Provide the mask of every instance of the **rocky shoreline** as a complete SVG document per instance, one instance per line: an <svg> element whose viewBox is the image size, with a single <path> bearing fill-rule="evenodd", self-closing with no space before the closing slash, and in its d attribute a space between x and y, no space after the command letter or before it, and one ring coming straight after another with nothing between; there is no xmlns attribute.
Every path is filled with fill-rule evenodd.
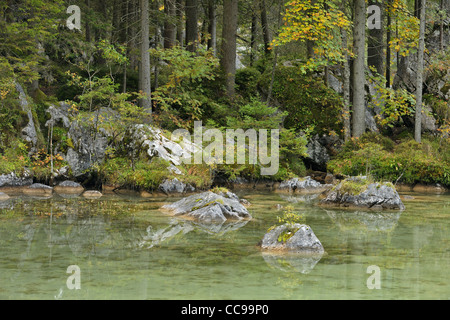
<svg viewBox="0 0 450 320"><path fill-rule="evenodd" d="M84 192L89 189L95 190L103 193L132 194L136 194L145 198L149 197L174 196L187 195L207 191L203 189L197 189L190 184L186 184L176 178L168 179L164 180L156 190L139 190L112 185L105 184L98 188L94 188L84 187L81 183L71 180L64 180L52 186L39 183L33 183L34 178L29 175L18 176L14 173L0 175L0 192L9 195L32 194L42 194L51 195L52 193L81 195ZM235 191L242 191L249 190L267 192L274 192L282 194L306 194L323 194L339 184L344 179L338 179L330 174L327 175L329 183L320 182L309 176L301 178L295 178L281 182L268 180L250 181L243 179L239 179L232 181L226 181L223 186ZM436 194L448 192L450 190L439 184L417 184L413 185L401 184L397 184L395 188L397 192L408 193L429 193Z"/></svg>

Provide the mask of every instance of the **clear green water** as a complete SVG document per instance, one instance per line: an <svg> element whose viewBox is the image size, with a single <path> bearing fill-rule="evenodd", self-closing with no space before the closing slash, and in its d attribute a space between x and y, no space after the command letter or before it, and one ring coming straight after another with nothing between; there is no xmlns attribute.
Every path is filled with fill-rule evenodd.
<svg viewBox="0 0 450 320"><path fill-rule="evenodd" d="M52 199L14 198L0 204L0 299L256 299L450 299L450 195L413 195L416 199L404 201L407 210L401 212L361 212L349 210L333 210L316 207L315 200L264 193L241 193L253 204L249 209L255 219L239 225L203 226L178 218L173 218L157 209L166 201L174 201L178 198L156 198L148 199L120 196L105 196L97 200L89 200L82 198L66 199L56 195ZM326 250L326 254L317 260L285 256L268 256L261 253L257 245L268 228L276 222L282 211L276 209L277 204L285 205L294 204L297 211L303 214ZM81 290L69 289L66 282L70 274L66 273L69 265L77 265L80 269ZM373 265L379 267L380 289L369 289L366 282L371 275L367 269Z"/></svg>

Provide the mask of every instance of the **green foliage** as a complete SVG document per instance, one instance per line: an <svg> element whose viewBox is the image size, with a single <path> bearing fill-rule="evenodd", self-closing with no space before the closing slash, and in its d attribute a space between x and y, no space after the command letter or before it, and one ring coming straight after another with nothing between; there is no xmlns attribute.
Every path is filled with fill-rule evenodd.
<svg viewBox="0 0 450 320"><path fill-rule="evenodd" d="M16 139L11 142L11 146L4 149L0 149L0 167L0 174L8 174L12 172L19 176L23 175L25 170L30 164L30 160L28 156L28 150L25 142L20 139Z"/></svg>
<svg viewBox="0 0 450 320"><path fill-rule="evenodd" d="M392 127L396 124L398 124L403 116L412 116L415 112L415 104L416 104L414 95L403 89L399 89L395 90L391 88L386 88L386 77L374 73L368 77L368 81L372 84L377 92L372 98L370 106L373 107L378 107L381 109L381 113L376 115L376 119L381 127Z"/></svg>
<svg viewBox="0 0 450 320"><path fill-rule="evenodd" d="M333 1L316 1L318 2L307 1L291 0L285 4L287 8L283 20L285 22L278 37L274 41L274 46L296 41L314 41L315 45L315 55L299 67L302 74L316 70L320 67L328 65L331 63L338 63L343 61L343 54L347 48L342 49L341 45L340 32L341 28L348 29L351 23Z"/></svg>
<svg viewBox="0 0 450 320"><path fill-rule="evenodd" d="M167 82L161 85L152 93L153 99L156 103L155 121L159 122L160 126L171 129L192 127L193 121L202 119L202 115L206 109L216 106L216 103L209 98L206 92L204 81L214 81L217 71L218 59L214 57L210 51L200 48L195 53L187 51L180 47L176 46L170 49L165 49L151 50L152 56L164 61L167 63L166 70L162 71L168 74L167 78Z"/></svg>
<svg viewBox="0 0 450 320"><path fill-rule="evenodd" d="M279 235L277 240L284 243L288 241L299 229L293 226L297 223L304 224L306 220L304 216L294 212L294 206L288 206L283 210L283 214L281 217L277 217L279 224L283 224L287 226L286 230L285 230ZM268 230L269 232L278 226L273 224Z"/></svg>
<svg viewBox="0 0 450 320"><path fill-rule="evenodd" d="M273 96L281 105L283 111L287 111L289 115L284 122L285 128L294 129L298 132L301 131L311 130L311 134L327 134L331 132L339 133L342 127L341 121L342 103L340 96L330 88L328 88L322 80L311 75L301 75L297 69L293 67L277 67L275 74L275 79L273 89ZM266 88L269 84L270 78L267 74L261 77L261 85Z"/></svg>
<svg viewBox="0 0 450 320"><path fill-rule="evenodd" d="M210 191L217 194L222 194L222 193L224 194L230 191L228 189L224 187L220 187L216 186L217 187L212 188Z"/></svg>
<svg viewBox="0 0 450 320"><path fill-rule="evenodd" d="M31 162L33 177L39 181L48 183L52 177L52 165L53 167L53 174L68 164L63 158L60 154L52 155L48 154L43 148L31 157Z"/></svg>
<svg viewBox="0 0 450 320"><path fill-rule="evenodd" d="M108 185L132 188L143 190L154 190L162 183L164 179L171 176L171 174L167 168L169 163L159 158L156 158L151 161L141 159L133 163L127 158L112 158L114 159L109 159L99 166L99 173L102 183Z"/></svg>
<svg viewBox="0 0 450 320"><path fill-rule="evenodd" d="M341 182L340 187L340 193L344 194L347 193L353 195L358 195L365 191L367 189L368 185L372 183L373 181L372 179L368 178L364 179L361 179L345 180ZM338 186L336 186L332 189L334 189Z"/></svg>
<svg viewBox="0 0 450 320"><path fill-rule="evenodd" d="M283 215L280 217L276 217L278 218L278 222L282 224L286 224L293 225L297 223L304 224L305 222L305 216L294 212L294 207L290 205L291 206L286 206L286 207L283 211Z"/></svg>
<svg viewBox="0 0 450 320"><path fill-rule="evenodd" d="M328 170L335 174L341 174L354 176L359 175L371 175L375 180L389 181L394 183L398 181L410 184L419 183L438 183L449 186L450 184L450 152L447 144L443 144L436 140L423 139L422 144L418 144L413 140L406 140L394 146L392 150L388 149L382 144L369 141L363 136L360 140L354 139L345 144L343 151L334 159L328 163Z"/></svg>
<svg viewBox="0 0 450 320"><path fill-rule="evenodd" d="M237 92L245 98L249 98L253 96L257 96L258 92L258 82L261 76L261 72L257 69L253 67L248 67L246 68L238 69L235 76L235 80Z"/></svg>

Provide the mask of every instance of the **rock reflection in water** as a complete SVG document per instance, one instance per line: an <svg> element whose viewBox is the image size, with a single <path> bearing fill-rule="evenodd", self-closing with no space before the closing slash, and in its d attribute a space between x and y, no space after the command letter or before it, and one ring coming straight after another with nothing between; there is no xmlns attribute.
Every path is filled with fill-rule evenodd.
<svg viewBox="0 0 450 320"><path fill-rule="evenodd" d="M186 234L194 230L200 230L209 234L213 234L222 235L228 232L236 230L244 226L248 223L248 220L238 221L227 221L219 223L203 223L196 221L184 220L173 218L170 222L169 226L155 230L152 226L147 226L147 233L138 244L140 248L144 247L151 248L164 242L165 241L170 239L179 234Z"/></svg>
<svg viewBox="0 0 450 320"><path fill-rule="evenodd" d="M349 229L356 230L354 229L382 232L387 232L395 229L402 212L373 212L351 211L342 211L326 210L327 214L340 229L345 230Z"/></svg>
<svg viewBox="0 0 450 320"><path fill-rule="evenodd" d="M280 194L281 199L282 199L285 201L292 203L301 203L305 202L307 203L313 201L319 197L319 196L318 192L317 194L304 194L288 195Z"/></svg>
<svg viewBox="0 0 450 320"><path fill-rule="evenodd" d="M308 254L309 255L301 254L280 254L269 252L263 252L262 256L267 264L272 267L278 270L285 272L298 272L304 274L310 273L321 259L323 255L322 253Z"/></svg>

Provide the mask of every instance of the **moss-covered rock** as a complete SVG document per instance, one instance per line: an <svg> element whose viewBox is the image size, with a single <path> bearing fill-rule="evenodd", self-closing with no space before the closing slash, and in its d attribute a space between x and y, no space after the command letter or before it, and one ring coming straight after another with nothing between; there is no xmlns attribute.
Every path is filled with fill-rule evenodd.
<svg viewBox="0 0 450 320"><path fill-rule="evenodd" d="M400 197L393 184L389 182L373 182L372 180L365 177L351 177L346 179L330 190L320 204L343 207L361 207L375 209L398 209L403 210L405 207L400 198Z"/></svg>

